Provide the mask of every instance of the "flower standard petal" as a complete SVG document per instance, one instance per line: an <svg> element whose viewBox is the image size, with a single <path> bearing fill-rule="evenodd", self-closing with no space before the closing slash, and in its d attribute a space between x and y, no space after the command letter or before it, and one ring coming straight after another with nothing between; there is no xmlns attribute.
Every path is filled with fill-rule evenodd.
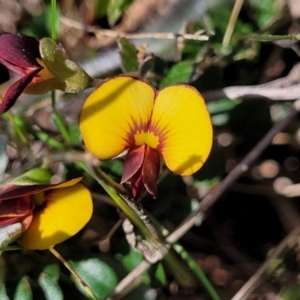
<svg viewBox="0 0 300 300"><path fill-rule="evenodd" d="M33 219L29 227L22 235L18 241L25 247L31 249L47 249L55 245L64 241L75 234L87 223L91 216L92 212L92 202L90 193L86 187L80 183L66 187L61 186L46 194L44 204L40 210L35 211Z"/></svg>
<svg viewBox="0 0 300 300"><path fill-rule="evenodd" d="M116 156L124 151L127 147L135 146L134 133L144 131L146 132L153 106L155 95L155 91L148 83L129 77L116 77L105 82L90 95L84 103L80 118L80 124L79 124L83 139L88 150L101 159L107 159Z"/></svg>
<svg viewBox="0 0 300 300"><path fill-rule="evenodd" d="M158 132L160 137L160 142L157 149L161 154L168 168L174 172L183 175L189 175L197 171L203 164L207 158L210 152L212 144L212 126L209 114L204 101L199 92L194 87L183 85L175 85L163 89L158 92L155 102L153 112L149 129L154 132Z"/></svg>

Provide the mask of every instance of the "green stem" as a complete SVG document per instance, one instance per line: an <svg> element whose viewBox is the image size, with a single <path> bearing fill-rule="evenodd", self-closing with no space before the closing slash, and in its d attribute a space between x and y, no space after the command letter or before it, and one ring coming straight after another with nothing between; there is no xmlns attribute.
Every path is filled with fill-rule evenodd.
<svg viewBox="0 0 300 300"><path fill-rule="evenodd" d="M55 42L57 39L57 5L56 0L51 0L51 37Z"/></svg>
<svg viewBox="0 0 300 300"><path fill-rule="evenodd" d="M51 100L53 115L53 121L55 125L56 125L62 136L67 146L68 145L70 144L70 137L69 132L66 125L65 124L63 119L59 114L56 108L56 102L55 91L51 91ZM57 41L57 4L56 0L51 0L51 37L53 41Z"/></svg>
<svg viewBox="0 0 300 300"><path fill-rule="evenodd" d="M290 35L258 35L252 34L254 35L249 34L251 35L242 36L241 38L245 39L249 39L253 41L277 41L284 40L299 41L300 39L300 34Z"/></svg>
<svg viewBox="0 0 300 300"><path fill-rule="evenodd" d="M208 279L195 261L182 246L178 244L174 244L173 247L175 250L187 264L200 281L209 294L212 299L213 300L221 300L221 299L212 285Z"/></svg>
<svg viewBox="0 0 300 300"><path fill-rule="evenodd" d="M53 116L53 121L60 133L67 146L70 145L71 141L69 131L63 119L60 115L57 110L56 105L55 91L52 91L51 94L51 100Z"/></svg>
<svg viewBox="0 0 300 300"><path fill-rule="evenodd" d="M5 118L6 116L8 121L9 119L12 124L15 132L17 136L21 142L23 144L28 146L29 144L27 139L24 133L24 124L19 122L18 123L18 118L14 116L8 112L9 113L4 114Z"/></svg>
<svg viewBox="0 0 300 300"><path fill-rule="evenodd" d="M17 246L5 246L7 247L0 248L0 251L15 251L24 249L23 247Z"/></svg>

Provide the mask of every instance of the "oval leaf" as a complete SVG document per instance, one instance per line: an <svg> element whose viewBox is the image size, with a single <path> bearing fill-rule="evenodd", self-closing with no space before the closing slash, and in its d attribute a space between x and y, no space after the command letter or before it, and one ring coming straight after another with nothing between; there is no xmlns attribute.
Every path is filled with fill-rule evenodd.
<svg viewBox="0 0 300 300"><path fill-rule="evenodd" d="M114 270L109 265L102 261L96 258L85 260L78 262L69 262L74 269L82 278L88 285L98 298L103 298L110 292L114 289L118 281L117 276ZM83 294L88 296L87 292L86 292L81 284L74 278L73 279L78 288Z"/></svg>
<svg viewBox="0 0 300 300"><path fill-rule="evenodd" d="M129 42L126 38L121 38L119 42L120 52L122 62L123 72L134 72L138 70L139 66L139 64L137 56L137 50L134 45Z"/></svg>
<svg viewBox="0 0 300 300"><path fill-rule="evenodd" d="M6 289L4 284L1 284L0 287L0 299L5 300L9 300L8 295L7 297Z"/></svg>
<svg viewBox="0 0 300 300"><path fill-rule="evenodd" d="M188 83L192 75L193 71L193 64L189 61L181 61L173 66L170 70L167 75L160 83L160 88L162 88L173 84L182 83Z"/></svg>
<svg viewBox="0 0 300 300"><path fill-rule="evenodd" d="M51 176L50 172L48 170L40 168L36 168L31 170L19 176L10 182L10 183L18 185L27 185L46 184L50 184Z"/></svg>
<svg viewBox="0 0 300 300"><path fill-rule="evenodd" d="M53 300L51 299L59 300L63 300L63 294L57 281L58 281L59 275L59 269L58 265L54 264L46 266L43 271L40 275L38 280L39 284L43 291L45 296L46 300Z"/></svg>
<svg viewBox="0 0 300 300"><path fill-rule="evenodd" d="M32 300L32 293L28 278L27 280L27 277L23 277L18 284L14 297L14 300Z"/></svg>

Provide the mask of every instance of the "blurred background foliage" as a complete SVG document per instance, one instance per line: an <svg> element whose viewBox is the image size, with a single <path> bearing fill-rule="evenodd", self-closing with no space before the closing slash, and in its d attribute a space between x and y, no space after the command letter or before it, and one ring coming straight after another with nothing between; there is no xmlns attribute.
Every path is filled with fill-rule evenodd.
<svg viewBox="0 0 300 300"><path fill-rule="evenodd" d="M100 79L127 72L144 78L158 88L179 83L188 83L198 88L205 96L207 91L220 91L229 86L255 86L286 76L299 61L299 41L290 37L300 32L300 17L297 0L249 0L244 2L228 43L223 40L235 2L226 0L212 1L204 0L192 1L92 0L86 1L62 0L58 3L58 41L62 44L70 58L82 65L88 73ZM191 230L180 239L180 243L206 275L222 299L231 299L265 261L270 253L300 222L299 199L286 197L281 192L282 182L296 183L300 182L299 141L299 117L291 121L284 132L280 132L255 164L244 175ZM275 122L282 119L292 106L292 101L275 101L261 97L249 100L243 97L231 98L224 95L207 100L214 127L215 142L210 156L204 167L189 180L167 172L164 167L156 200L146 195L142 200L143 206L155 220L171 231L201 204L201 199L218 184L265 135ZM67 160L52 164L53 181L85 174L85 183L93 193L95 209L92 221L78 234L55 248L87 283L100 300L112 292L119 282L143 260L143 256L129 246L122 226L117 226L113 234L109 234L122 217L102 188L72 162ZM11 115L0 118L0 132L8 137L7 151L9 164L4 175L4 180L26 168L37 166L46 155L83 149L77 123L82 104L90 90L74 95L57 93L57 107L66 122L71 142L66 145L52 120L49 96L37 97L22 95ZM3 252L0 261L0 299L89 299L88 295L64 267L47 251L22 251ZM208 292L179 254L174 251L171 264L164 260L152 266L140 279L140 283L122 299L209 299ZM285 250L273 260L257 287L247 299L274 299L277 294L283 299L299 299L299 245L295 242L286 245ZM0 4L0 31L17 32L39 38L51 36L51 2L42 0L2 0ZM122 173L122 158L102 162L101 169L118 182ZM156 38L157 33L174 33L178 39ZM1 71L2 94L9 76ZM209 37L206 41L184 38L188 35ZM272 41L264 41L266 35L282 35ZM293 79L300 92L299 76ZM150 33L154 36L151 40L144 37Z"/></svg>

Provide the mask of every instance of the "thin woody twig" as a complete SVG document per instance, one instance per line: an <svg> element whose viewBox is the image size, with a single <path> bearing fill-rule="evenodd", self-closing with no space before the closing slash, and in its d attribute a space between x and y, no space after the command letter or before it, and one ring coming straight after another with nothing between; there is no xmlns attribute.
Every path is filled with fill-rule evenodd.
<svg viewBox="0 0 300 300"><path fill-rule="evenodd" d="M239 14L242 6L243 4L243 0L236 0L232 11L231 14L230 19L227 26L226 31L223 38L222 44L222 48L226 48L229 44L234 28Z"/></svg>
<svg viewBox="0 0 300 300"><path fill-rule="evenodd" d="M88 285L82 278L64 258L52 247L49 250L57 259L63 263L63 264L75 278L83 287L84 289L90 296L93 300L98 300L98 297L94 294L92 290Z"/></svg>
<svg viewBox="0 0 300 300"><path fill-rule="evenodd" d="M240 163L236 166L220 184L202 200L200 207L186 218L166 239L166 243L172 244L178 241L194 224L197 219L211 208L224 192L226 192L235 182L238 178L248 170L250 165L256 160L271 142L277 133L284 129L298 113L300 109L300 100L297 100L286 117L274 125L272 129L267 134ZM148 270L151 264L145 261L141 263L119 283L112 294L107 297L106 300L112 300L119 299L120 294L124 294L124 289L128 289L128 284L129 284L137 280L142 274Z"/></svg>
<svg viewBox="0 0 300 300"><path fill-rule="evenodd" d="M170 40L181 38L189 40L206 41L210 38L202 33L205 31L198 31L193 34L165 32L141 33L127 33L113 30L101 29L94 26L85 26L78 22L65 17L61 17L60 19L62 23L71 27L81 30L85 30L91 33L93 33L98 37L104 36L109 37L116 38L121 38L123 37L129 39L167 39L165 40L172 39Z"/></svg>

